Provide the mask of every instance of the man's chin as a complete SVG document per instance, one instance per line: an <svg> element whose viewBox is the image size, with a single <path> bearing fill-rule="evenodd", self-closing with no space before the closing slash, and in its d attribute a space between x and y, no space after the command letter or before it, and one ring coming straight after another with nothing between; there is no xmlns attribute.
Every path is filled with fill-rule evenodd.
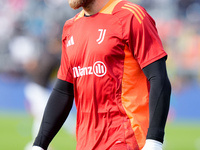
<svg viewBox="0 0 200 150"><path fill-rule="evenodd" d="M83 6L78 6L70 5L71 8L75 10L80 8L81 7Z"/></svg>
<svg viewBox="0 0 200 150"><path fill-rule="evenodd" d="M82 7L82 3L72 2L69 1L69 6L73 9L80 9L78 8Z"/></svg>

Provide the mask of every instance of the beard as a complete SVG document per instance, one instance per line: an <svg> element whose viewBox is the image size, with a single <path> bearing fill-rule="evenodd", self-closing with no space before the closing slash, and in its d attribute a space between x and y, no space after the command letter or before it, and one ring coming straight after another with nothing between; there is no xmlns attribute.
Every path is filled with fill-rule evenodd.
<svg viewBox="0 0 200 150"><path fill-rule="evenodd" d="M81 7L87 7L94 1L96 0L68 0L70 7L74 9L77 9Z"/></svg>

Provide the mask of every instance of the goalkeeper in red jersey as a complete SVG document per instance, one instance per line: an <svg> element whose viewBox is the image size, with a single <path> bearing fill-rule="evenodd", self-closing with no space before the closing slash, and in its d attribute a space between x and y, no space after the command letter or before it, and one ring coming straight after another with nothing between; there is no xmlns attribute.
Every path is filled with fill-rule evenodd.
<svg viewBox="0 0 200 150"><path fill-rule="evenodd" d="M62 51L61 62L57 77L57 82L53 90L46 106L39 132L32 147L33 150L41 150L46 149L61 127L66 119L71 109L74 99L77 109L77 124L76 128L77 150L162 150L162 145L164 137L164 131L169 109L171 88L166 69L166 63L167 55L163 48L162 44L157 32L154 21L144 8L125 0L69 0L70 6L75 9L82 7L84 9L74 17L66 22L63 29L62 40Z"/></svg>

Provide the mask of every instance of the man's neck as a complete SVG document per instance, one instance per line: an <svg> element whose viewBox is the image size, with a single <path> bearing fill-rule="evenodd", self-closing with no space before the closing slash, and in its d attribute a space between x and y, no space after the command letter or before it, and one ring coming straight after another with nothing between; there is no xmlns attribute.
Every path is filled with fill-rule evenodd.
<svg viewBox="0 0 200 150"><path fill-rule="evenodd" d="M95 14L99 12L109 1L110 0L94 0L94 1L87 6L88 7L83 7L83 9L85 13L85 15L90 16Z"/></svg>

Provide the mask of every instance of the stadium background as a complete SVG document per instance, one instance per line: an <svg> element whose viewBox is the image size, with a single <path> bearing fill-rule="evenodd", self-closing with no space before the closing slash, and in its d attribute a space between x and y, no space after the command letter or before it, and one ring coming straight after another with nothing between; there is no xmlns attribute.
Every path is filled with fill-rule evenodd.
<svg viewBox="0 0 200 150"><path fill-rule="evenodd" d="M28 59L37 58L43 51L44 53L49 49L55 49L60 51L60 39L64 22L76 14L79 10L75 11L68 7L67 0L0 0L0 149L4 149L9 150L14 149L21 150L31 138L31 132L32 118L28 112L27 105L23 89L28 81L27 72L23 69L22 64L26 63ZM131 0L134 2L144 6L156 22L159 34L162 40L164 47L168 54L167 67L172 86L171 107L166 129L167 130L164 148L166 150L200 150L200 68L200 0ZM75 136L68 130L62 129L52 143L54 150L75 149ZM13 41L22 36L22 43L13 44ZM49 86L50 91L55 78L56 69ZM26 57L27 50L34 51L34 55Z"/></svg>

